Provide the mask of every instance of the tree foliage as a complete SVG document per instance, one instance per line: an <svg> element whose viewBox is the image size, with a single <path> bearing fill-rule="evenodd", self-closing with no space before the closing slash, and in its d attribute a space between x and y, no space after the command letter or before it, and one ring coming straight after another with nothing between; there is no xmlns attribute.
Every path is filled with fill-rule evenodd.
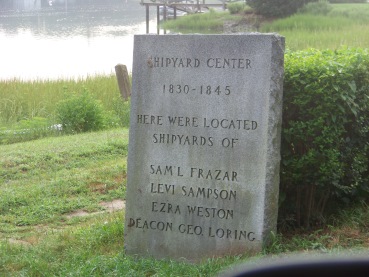
<svg viewBox="0 0 369 277"><path fill-rule="evenodd" d="M286 53L285 58L285 73L282 141L281 186L281 200L286 199L281 206L282 222L288 218L293 221L296 225L308 227L315 222L321 221L325 212L330 208L336 208L348 203L362 199L369 200L369 51L360 49L343 49L335 51L328 50L324 51L314 50Z"/></svg>
<svg viewBox="0 0 369 277"><path fill-rule="evenodd" d="M247 0L247 4L255 10L259 14L269 17L284 17L295 13L302 7L309 2L313 2L317 0Z"/></svg>

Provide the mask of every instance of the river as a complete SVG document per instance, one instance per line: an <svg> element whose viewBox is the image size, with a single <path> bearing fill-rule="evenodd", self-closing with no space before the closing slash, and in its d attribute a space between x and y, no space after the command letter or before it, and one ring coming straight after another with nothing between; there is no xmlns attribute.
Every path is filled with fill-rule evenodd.
<svg viewBox="0 0 369 277"><path fill-rule="evenodd" d="M133 35L146 33L145 8L139 4L139 0L87 0L81 4L74 3L78 0L70 0L68 4L67 0L49 1L32 0L29 6L27 0L13 0L21 3L15 4L9 9L0 9L0 80L14 79L29 80L74 79L101 74L113 74L115 65L119 63L125 64L130 72L132 67L133 47ZM156 32L156 11L152 9L150 17L150 32Z"/></svg>

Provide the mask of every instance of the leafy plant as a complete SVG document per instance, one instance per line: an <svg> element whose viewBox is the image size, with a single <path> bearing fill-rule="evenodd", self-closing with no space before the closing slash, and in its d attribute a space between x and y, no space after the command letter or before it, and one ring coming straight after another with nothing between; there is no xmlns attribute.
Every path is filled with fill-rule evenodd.
<svg viewBox="0 0 369 277"><path fill-rule="evenodd" d="M284 17L295 13L302 7L309 2L315 1L313 0L247 0L247 4L255 10L259 14L269 17Z"/></svg>
<svg viewBox="0 0 369 277"><path fill-rule="evenodd" d="M369 50L355 49L342 49L335 51L327 51L312 50L286 53L285 60L284 105L282 143L281 191L288 201L282 202L280 214L287 218L293 214L297 226L303 225L308 228L314 223L322 222L324 213L328 208L367 197L369 192L369 143Z"/></svg>
<svg viewBox="0 0 369 277"><path fill-rule="evenodd" d="M227 8L228 10L231 14L235 14L239 13L243 11L245 7L246 6L244 2L229 2L231 3L227 4Z"/></svg>
<svg viewBox="0 0 369 277"><path fill-rule="evenodd" d="M89 93L86 89L80 94L72 93L67 99L60 101L57 105L57 117L62 125L64 131L68 133L76 133L99 130L105 127L105 113L102 106L99 101L95 100Z"/></svg>

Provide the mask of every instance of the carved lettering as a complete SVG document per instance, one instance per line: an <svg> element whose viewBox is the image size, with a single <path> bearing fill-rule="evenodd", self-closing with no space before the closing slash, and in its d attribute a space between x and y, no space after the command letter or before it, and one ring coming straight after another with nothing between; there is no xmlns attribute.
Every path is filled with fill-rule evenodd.
<svg viewBox="0 0 369 277"><path fill-rule="evenodd" d="M149 60L150 68L197 68L203 65L209 68L222 69L251 69L251 60L247 58L222 58L218 57L212 58L207 58L201 62L199 58L176 57L151 57Z"/></svg>
<svg viewBox="0 0 369 277"><path fill-rule="evenodd" d="M154 165L150 165L150 174L155 175L166 175L183 177L183 175L181 172L181 168L179 167L166 165L162 166L158 165L159 166Z"/></svg>
<svg viewBox="0 0 369 277"><path fill-rule="evenodd" d="M164 116L147 115L143 115L139 114L138 116L137 114L137 123L144 124L159 125L163 125L162 119L163 117Z"/></svg>
<svg viewBox="0 0 369 277"><path fill-rule="evenodd" d="M152 142L156 144L175 144L179 145L198 146L212 146L214 145L214 141L212 137L194 136L184 135L159 133L161 134L154 133L152 136Z"/></svg>
<svg viewBox="0 0 369 277"><path fill-rule="evenodd" d="M182 233L192 235L203 235L203 230L201 226L197 226L191 225L180 224L178 229L180 233Z"/></svg>
<svg viewBox="0 0 369 277"><path fill-rule="evenodd" d="M249 232L242 230L236 230L226 229L220 228L214 229L210 226L208 230L208 235L209 237L218 238L233 239L238 240L242 240L255 241L255 233L253 232Z"/></svg>
<svg viewBox="0 0 369 277"><path fill-rule="evenodd" d="M159 68L157 67L166 68L170 67L175 68L196 68L200 66L200 60L196 58L195 59L191 58L187 58L169 57L154 57L150 59L153 61L153 67Z"/></svg>
<svg viewBox="0 0 369 277"><path fill-rule="evenodd" d="M157 221L151 220L153 221L144 220L140 218L135 218L137 219L130 218L128 223L128 227L132 227L140 229L154 230L165 231L172 231L173 229L173 224L169 222Z"/></svg>
<svg viewBox="0 0 369 277"><path fill-rule="evenodd" d="M170 194L174 195L174 185L162 184L157 184L151 183L151 188L150 192L152 193L163 194Z"/></svg>
<svg viewBox="0 0 369 277"><path fill-rule="evenodd" d="M219 119L213 118L215 119L210 119L204 118L203 123L203 127L217 129L217 128L235 130L256 130L258 125L256 121L249 120L235 119L236 120L230 119Z"/></svg>
<svg viewBox="0 0 369 277"><path fill-rule="evenodd" d="M195 168L191 167L190 173L190 177L202 179L212 180L223 181L232 181L237 182L237 175L238 175L236 171L232 171L230 172L218 169L214 170L205 170L201 168Z"/></svg>
<svg viewBox="0 0 369 277"><path fill-rule="evenodd" d="M183 127L198 127L198 118L196 117L186 117L178 116L180 117L174 116L168 116L168 118L170 125L173 125Z"/></svg>
<svg viewBox="0 0 369 277"><path fill-rule="evenodd" d="M256 241L256 237L255 232L250 231L233 229L223 228L218 228L208 227L206 232L204 232L204 227L198 225L186 224L182 223L177 225L176 229L173 229L173 223L169 222L153 220L148 220L140 218L130 218L128 222L128 228L135 228L145 230L151 230L167 232L168 231L176 231L176 230L182 234L191 235L202 236L206 236L210 238L222 239L241 240L246 240L252 242Z"/></svg>
<svg viewBox="0 0 369 277"><path fill-rule="evenodd" d="M235 58L209 58L206 63L209 68L226 69L230 68L231 69L251 69L251 60L247 59Z"/></svg>
<svg viewBox="0 0 369 277"><path fill-rule="evenodd" d="M183 186L182 185L181 190L182 195L187 197L202 198L210 199L211 198L216 199L227 200L231 201L232 200L236 200L237 196L237 192L234 190L220 190L216 188L211 188L195 187L197 188Z"/></svg>
<svg viewBox="0 0 369 277"><path fill-rule="evenodd" d="M180 208L179 205L173 205L170 203L163 202L161 203L156 202L152 202L152 212L169 213L177 214L181 214Z"/></svg>
<svg viewBox="0 0 369 277"><path fill-rule="evenodd" d="M234 216L233 210L213 208L207 208L199 206L189 206L188 204L187 209L188 207L188 212L190 215L194 215L200 217L214 218L227 219L233 219L233 214Z"/></svg>

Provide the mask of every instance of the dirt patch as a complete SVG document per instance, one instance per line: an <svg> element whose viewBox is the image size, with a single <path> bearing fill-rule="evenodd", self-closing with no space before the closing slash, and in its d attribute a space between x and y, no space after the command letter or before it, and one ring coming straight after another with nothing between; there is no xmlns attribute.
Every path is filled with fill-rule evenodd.
<svg viewBox="0 0 369 277"><path fill-rule="evenodd" d="M90 213L83 210L77 210L65 216L68 218L68 219L76 217L81 217L93 215L101 213L104 213L102 212L96 212Z"/></svg>
<svg viewBox="0 0 369 277"><path fill-rule="evenodd" d="M19 245L24 246L28 246L26 247L33 245L29 242L24 240L20 240L11 238L8 239L9 244Z"/></svg>
<svg viewBox="0 0 369 277"><path fill-rule="evenodd" d="M118 199L108 202L102 202L98 204L105 208L107 212L113 212L124 209L125 207L125 201L120 199Z"/></svg>
<svg viewBox="0 0 369 277"><path fill-rule="evenodd" d="M109 213L121 210L125 208L125 201L120 199L116 199L108 202L102 202L98 204L105 209L104 211L94 212L90 213L83 210L77 210L65 216L68 218L68 219L76 217L81 217L95 215L100 214L105 212L109 212Z"/></svg>
<svg viewBox="0 0 369 277"><path fill-rule="evenodd" d="M89 186L91 191L93 192L97 192L103 194L105 194L107 191L107 185L102 183L91 183Z"/></svg>
<svg viewBox="0 0 369 277"><path fill-rule="evenodd" d="M124 174L118 176L114 179L117 184L123 184L124 182L127 178L127 174L124 173Z"/></svg>
<svg viewBox="0 0 369 277"><path fill-rule="evenodd" d="M276 19L272 18L267 18L261 15L259 15L252 13L243 14L241 19L229 20L225 21L223 25L223 33L227 34L236 33L242 33L259 32L261 25L265 23L271 22Z"/></svg>
<svg viewBox="0 0 369 277"><path fill-rule="evenodd" d="M253 24L246 21L245 20L237 21L228 20L223 23L223 33L228 34L235 33L239 33L256 32L258 29L258 27L253 25Z"/></svg>

